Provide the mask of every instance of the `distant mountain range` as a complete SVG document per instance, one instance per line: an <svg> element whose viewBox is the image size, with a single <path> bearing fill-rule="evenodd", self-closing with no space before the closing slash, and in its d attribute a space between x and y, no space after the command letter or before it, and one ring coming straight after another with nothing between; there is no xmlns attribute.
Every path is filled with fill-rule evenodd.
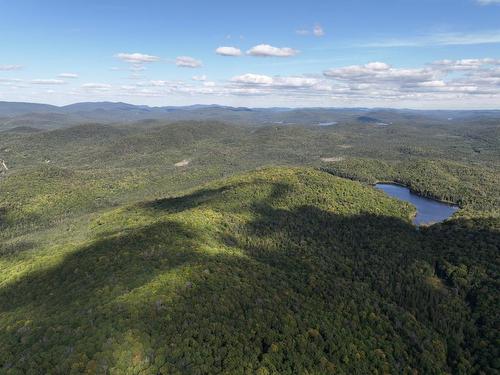
<svg viewBox="0 0 500 375"><path fill-rule="evenodd" d="M125 124L144 122L206 121L213 120L239 124L250 124L259 125L272 124L291 125L295 124L306 125L317 125L327 123L360 123L368 125L387 124L401 122L409 122L430 124L434 122L453 121L468 122L482 120L500 120L500 110L479 110L475 111L467 110L462 111L452 110L410 110L377 108L373 109L363 108L259 108L233 107L217 105L204 105L152 107L144 105L135 105L118 102L83 102L60 107L46 104L15 102L0 102L0 131L16 129L26 132L32 129L55 129L84 123Z"/></svg>

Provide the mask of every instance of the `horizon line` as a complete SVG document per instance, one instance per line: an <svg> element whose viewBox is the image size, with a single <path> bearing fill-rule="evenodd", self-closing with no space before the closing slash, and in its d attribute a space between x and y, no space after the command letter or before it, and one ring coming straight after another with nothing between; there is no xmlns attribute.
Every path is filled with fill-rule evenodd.
<svg viewBox="0 0 500 375"><path fill-rule="evenodd" d="M158 108L183 108L199 106L204 107L240 108L244 108L253 110L264 109L288 109L292 110L307 109L345 109L382 110L419 111L454 111L458 112L473 111L500 111L500 108L466 108L462 109L448 108L431 109L406 107L360 106L310 106L300 107L274 106L262 107L234 106L214 103L208 104L195 103L184 105L175 105L153 106L145 104L136 104L120 101L91 101L73 102L69 104L62 105L58 105L40 102L16 101L0 100L0 103L21 104L27 104L51 106L51 107L62 108L79 104L101 104L105 103L110 104L123 104L138 107L145 107L153 109Z"/></svg>

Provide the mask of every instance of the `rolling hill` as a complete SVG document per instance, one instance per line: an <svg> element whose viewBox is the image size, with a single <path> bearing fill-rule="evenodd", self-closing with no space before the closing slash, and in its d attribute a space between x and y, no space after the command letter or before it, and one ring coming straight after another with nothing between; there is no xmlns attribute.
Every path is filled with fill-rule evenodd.
<svg viewBox="0 0 500 375"><path fill-rule="evenodd" d="M499 265L497 252L500 247L499 124L492 115L449 121L442 112L424 118L421 112L309 109L245 109L198 106L187 108L162 108L162 113L233 118L238 121L177 121L150 119L111 124L107 122L66 123L39 129L41 114L35 127L17 126L0 132L0 157L9 167L0 177L0 374L28 373L191 374L217 373L282 374L308 373L365 374L369 373L492 374L499 371L498 352ZM447 222L417 229L410 222L414 207L388 198L370 185L378 181L398 182L423 195L457 203L461 209ZM77 117L146 112L151 109L112 103L73 105ZM333 113L346 119L331 126L289 123L299 119L331 119ZM389 122L398 117L389 127L355 120L362 115ZM256 123L238 122L247 115ZM281 123L258 122L277 118Z"/></svg>
<svg viewBox="0 0 500 375"><path fill-rule="evenodd" d="M436 125L452 121L460 123L467 123L500 119L500 111L426 111L386 109L348 108L256 108L234 107L215 105L206 105L150 107L143 105L135 105L117 102L83 102L60 107L42 104L24 103L0 102L0 131L20 126L28 126L43 129L55 129L88 123L125 124L136 124L142 121L175 122L182 121L221 121L234 124L247 125L266 125L273 124L314 126L323 123L363 124L392 123L410 123L416 125Z"/></svg>
<svg viewBox="0 0 500 375"><path fill-rule="evenodd" d="M489 372L496 366L492 313L496 303L488 296L498 285L494 278L498 265L491 262L497 250L492 244L498 243L498 224L487 220L457 220L419 232L409 222L413 208L364 185L308 168L268 168L209 183L184 195L116 207L68 225L61 225L37 234L37 251L29 235L16 245L14 258L3 248L0 299L0 367L5 374L40 372L71 373L149 374L254 373L262 374L328 373L337 374L394 373L459 374Z"/></svg>

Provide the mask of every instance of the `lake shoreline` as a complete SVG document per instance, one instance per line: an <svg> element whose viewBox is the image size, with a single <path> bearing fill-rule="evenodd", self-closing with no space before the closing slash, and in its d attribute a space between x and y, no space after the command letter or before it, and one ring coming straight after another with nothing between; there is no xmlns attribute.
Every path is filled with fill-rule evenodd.
<svg viewBox="0 0 500 375"><path fill-rule="evenodd" d="M460 210L462 208L458 203L450 201L445 200L441 198L430 195L425 195L409 186L399 182L393 181L376 180L376 182L369 184L373 187L376 187L376 185L381 184L390 184L400 186L409 189L410 192L421 197L429 199L451 206L456 207Z"/></svg>
<svg viewBox="0 0 500 375"><path fill-rule="evenodd" d="M451 218L460 208L459 206L424 196L414 191L410 188L400 183L386 182L379 182L373 185L374 188L381 191L389 197L406 202L411 205L416 209L410 217L411 222L418 227L432 225L436 223L440 223Z"/></svg>

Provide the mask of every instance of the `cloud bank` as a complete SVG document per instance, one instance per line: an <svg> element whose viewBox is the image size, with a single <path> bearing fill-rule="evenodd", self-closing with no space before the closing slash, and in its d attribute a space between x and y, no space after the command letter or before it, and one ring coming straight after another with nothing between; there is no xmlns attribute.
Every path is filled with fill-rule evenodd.
<svg viewBox="0 0 500 375"><path fill-rule="evenodd" d="M72 82L61 79L46 79L24 80L16 78L0 78L0 85L8 88L12 94L15 90L30 90L30 96L36 86L51 85L65 87L64 93L58 90L50 94L75 98L71 101L88 100L118 100L144 102L144 98L162 104L183 101L205 103L227 103L252 106L260 105L309 106L371 106L431 108L497 108L500 101L500 59L492 58L473 59L449 59L434 61L415 67L395 66L382 61L374 61L363 64L332 67L321 72L292 75L271 75L250 71L224 78L208 80L205 74L191 76L185 80L149 79L141 76L134 80L120 83L98 82L73 86ZM175 61L189 68L201 67L201 61L182 55ZM39 95L46 95L43 88Z"/></svg>

